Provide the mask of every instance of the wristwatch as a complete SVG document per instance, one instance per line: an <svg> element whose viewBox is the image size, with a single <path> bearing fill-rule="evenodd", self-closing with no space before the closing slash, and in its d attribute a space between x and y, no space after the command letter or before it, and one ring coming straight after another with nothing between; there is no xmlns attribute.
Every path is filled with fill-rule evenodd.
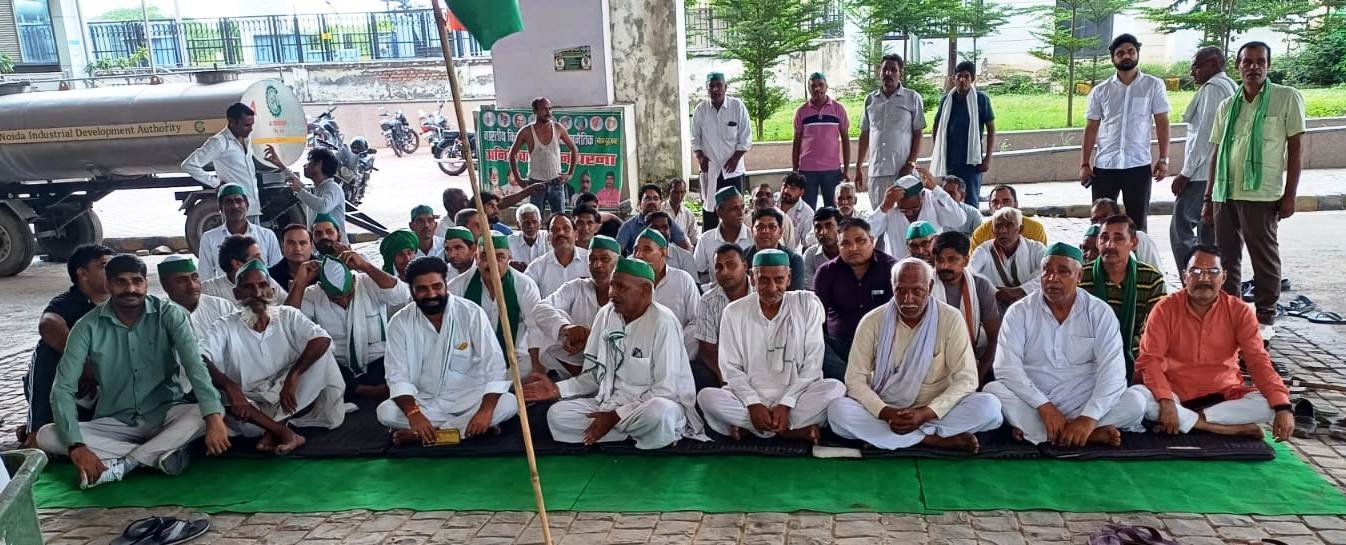
<svg viewBox="0 0 1346 545"><path fill-rule="evenodd" d="M1159 157L1158 162L1165 164L1169 164L1169 158L1167 157Z"/></svg>
<svg viewBox="0 0 1346 545"><path fill-rule="evenodd" d="M1273 411L1277 413L1284 411L1285 412L1292 412L1292 406L1289 404L1280 404L1272 407Z"/></svg>

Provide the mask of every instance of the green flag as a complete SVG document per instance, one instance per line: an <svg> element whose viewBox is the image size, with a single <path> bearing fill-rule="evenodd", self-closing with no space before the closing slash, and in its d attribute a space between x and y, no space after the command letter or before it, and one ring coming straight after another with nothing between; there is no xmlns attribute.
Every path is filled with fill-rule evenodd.
<svg viewBox="0 0 1346 545"><path fill-rule="evenodd" d="M490 49L496 41L503 37L523 29L523 20L517 0L446 0L450 13L452 28L456 30L467 30L484 49Z"/></svg>

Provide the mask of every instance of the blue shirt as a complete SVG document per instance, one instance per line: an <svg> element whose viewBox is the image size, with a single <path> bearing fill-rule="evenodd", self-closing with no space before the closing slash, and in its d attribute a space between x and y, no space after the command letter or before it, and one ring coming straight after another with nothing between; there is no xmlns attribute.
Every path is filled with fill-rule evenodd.
<svg viewBox="0 0 1346 545"><path fill-rule="evenodd" d="M645 228L644 220L644 216L639 214L633 216L622 224L618 232L616 239L623 249L623 253L628 254L632 252L636 239ZM687 239L681 228L676 221L670 221L671 235L671 244L680 244Z"/></svg>
<svg viewBox="0 0 1346 545"><path fill-rule="evenodd" d="M955 92L952 96L953 104L947 129L938 136L945 139L946 169L954 169L969 165L981 164L981 157L970 159L966 157L970 119L967 109L966 96ZM981 91L977 91L979 121L981 134L985 134L986 123L995 120L989 97ZM941 101L934 119L941 119L943 109L950 100L948 94Z"/></svg>

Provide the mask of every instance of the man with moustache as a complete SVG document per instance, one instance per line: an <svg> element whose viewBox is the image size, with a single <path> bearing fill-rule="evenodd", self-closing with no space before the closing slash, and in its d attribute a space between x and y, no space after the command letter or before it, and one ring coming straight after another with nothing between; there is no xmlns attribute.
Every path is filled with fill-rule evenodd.
<svg viewBox="0 0 1346 545"><path fill-rule="evenodd" d="M632 256L644 262L654 270L655 276L654 296L656 301L673 313L683 327L683 342L687 353L695 359L697 353L698 345L695 339L695 321L700 312L699 304L700 290L694 279L687 272L667 266L667 260L669 243L659 232L646 228L637 239Z"/></svg>
<svg viewBox="0 0 1346 545"><path fill-rule="evenodd" d="M1212 145L1210 141L1220 104L1235 93L1238 85L1225 74L1226 60L1224 48L1216 46L1206 46L1197 51L1190 66L1190 74L1198 88L1182 117L1188 127L1182 171L1172 179L1171 188L1175 197L1173 218L1170 224L1169 236L1176 266L1181 269L1187 262L1192 248L1198 245L1213 245L1215 240L1213 226L1201 221L1201 210L1209 176Z"/></svg>
<svg viewBox="0 0 1346 545"><path fill-rule="evenodd" d="M265 262L269 265L278 265L282 260L283 254L274 232L249 221L249 197L247 191L242 185L235 183L224 183L217 189L217 204L224 222L220 225L202 233L198 242L198 265L201 275L207 278L213 278L221 272L217 261L218 249L226 237L233 235L248 235L257 240Z"/></svg>
<svg viewBox="0 0 1346 545"><path fill-rule="evenodd" d="M1002 314L1012 304L1038 289L1044 248L1041 243L1024 236L1022 212L1014 208L1002 208L993 214L991 222L994 238L977 247L972 254L970 265L974 273L986 277L996 289L995 297Z"/></svg>
<svg viewBox="0 0 1346 545"><path fill-rule="evenodd" d="M447 263L436 257L421 257L407 267L407 275L415 305L405 307L390 319L385 360L390 399L383 401L376 410L379 421L393 430L392 439L396 445L433 443L439 429L459 429L462 437L470 439L484 434L517 414L517 400L509 391L511 385L503 352L490 327L490 321L480 306L450 293L445 281L450 273Z"/></svg>
<svg viewBox="0 0 1346 545"><path fill-rule="evenodd" d="M691 148L698 163L698 169L702 176L700 184L702 192L718 195L720 190L730 187L742 190L745 181L746 167L742 157L752 148L752 131L749 113L744 102L736 97L727 96L727 84L723 73L712 72L707 75L706 88L708 97L698 103L693 112L690 126ZM721 219L714 209L703 210L703 228L710 232L716 227Z"/></svg>
<svg viewBox="0 0 1346 545"><path fill-rule="evenodd" d="M1185 273L1185 288L1157 303L1150 317L1136 366L1142 382L1131 388L1146 400L1146 419L1157 423L1156 432L1170 434L1187 433L1195 429L1223 435L1239 435L1260 439L1264 435L1258 424L1270 424L1276 441L1287 441L1293 433L1295 426L1288 391L1262 344L1255 315L1239 298L1220 291L1225 273L1219 266L1218 248L1200 245L1194 249ZM1246 386L1240 370L1240 359L1245 363L1254 386Z"/></svg>
<svg viewBox="0 0 1346 545"><path fill-rule="evenodd" d="M218 254L218 262L221 267L221 274L202 282L202 292L211 295L225 299L241 306L243 302L236 297L236 278L241 266L253 260L261 261L262 257L261 251L254 238L244 235L231 235L221 244ZM288 295L287 290L278 284L267 272L266 278L271 288L269 302L273 305L283 304Z"/></svg>
<svg viewBox="0 0 1346 545"><path fill-rule="evenodd" d="M404 272L412 260L416 259L419 246L419 237L414 233L405 229L400 229L394 231L380 241L379 251L383 260L382 270L386 273L394 275L400 280L405 282Z"/></svg>
<svg viewBox="0 0 1346 545"><path fill-rule="evenodd" d="M531 106L536 120L521 129L508 153L509 172L515 180L526 180L525 186L543 185L544 191L531 190L531 204L539 210L539 215L549 206L551 214L564 213L565 186L579 164L578 149L563 126L553 119L551 103L545 96L533 99ZM526 147L528 151L528 177L521 176L518 166L518 154ZM563 173L560 146L562 142L568 148L570 171Z"/></svg>
<svg viewBox="0 0 1346 545"><path fill-rule="evenodd" d="M621 243L625 251L630 252L635 242L636 237L647 227L646 218L651 214L659 211L662 205L663 189L657 184L649 183L640 187L640 209L623 223L615 238ZM680 226L675 224L671 226L672 238L669 238L670 242L687 250L692 250L692 244Z"/></svg>
<svg viewBox="0 0 1346 545"><path fill-rule="evenodd" d="M790 247L800 252L810 246L807 235L810 231L812 217L814 213L813 207L803 200L806 182L804 176L796 172L792 172L784 177L779 195L778 209L782 212L790 226L791 238L793 242Z"/></svg>
<svg viewBox="0 0 1346 545"><path fill-rule="evenodd" d="M922 134L925 124L923 99L917 92L902 85L905 62L899 54L887 54L882 57L879 68L882 83L880 89L871 92L866 98L862 117L856 164L855 182L859 192L868 190L870 204L884 201L889 188L893 186L896 179L913 174L920 153ZM863 162L868 162L868 171L863 170Z"/></svg>
<svg viewBox="0 0 1346 545"><path fill-rule="evenodd" d="M939 281L931 294L935 299L960 311L975 352L980 386L993 379L992 368L1001 321L1001 313L995 299L995 289L989 280L970 269L969 238L961 232L945 232L936 237L933 248L934 264Z"/></svg>
<svg viewBox="0 0 1346 545"><path fill-rule="evenodd" d="M856 207L858 200L856 186L850 182L843 182L837 185L835 201L838 210L845 220L854 218L863 219L856 216Z"/></svg>
<svg viewBox="0 0 1346 545"><path fill-rule="evenodd" d="M1162 267L1157 245L1154 241L1145 231L1136 230L1133 254L1141 263L1147 264L1158 270ZM1095 199L1090 210L1090 220L1092 225L1098 226L1101 233L1104 223L1110 218L1123 214L1122 209L1115 200L1107 198Z"/></svg>
<svg viewBox="0 0 1346 545"><path fill-rule="evenodd" d="M667 247L668 254L667 263L670 267L685 271L695 279L696 270L695 255L691 252L675 244ZM660 233L667 240L671 240L673 226L675 222L667 212L660 210L646 215L645 222L648 228Z"/></svg>
<svg viewBox="0 0 1346 545"><path fill-rule="evenodd" d="M501 323L507 321L513 342L516 360L520 365L529 360L530 332L536 328L535 315L532 311L540 300L537 284L529 277L508 266L511 259L507 236L497 233L491 236L495 254L488 254L486 244L478 244L476 268L449 280L448 293L475 303L482 308L502 350L508 349ZM491 274L489 261L495 259L500 280L500 293L496 293L496 284L486 281L486 275ZM500 315L497 299L503 299L506 311L504 316Z"/></svg>
<svg viewBox="0 0 1346 545"><path fill-rule="evenodd" d="M444 259L451 268L449 274L451 279L472 270L476 263L477 246L474 232L467 227L457 226L447 230L445 234L445 252Z"/></svg>
<svg viewBox="0 0 1346 545"><path fill-rule="evenodd" d="M537 284L540 297L544 298L552 294L565 282L588 276L588 266L589 250L576 247L574 240L574 225L570 217L563 214L553 214L549 222L547 234L551 248L549 252L531 261L524 273Z"/></svg>
<svg viewBox="0 0 1346 545"><path fill-rule="evenodd" d="M858 326L846 373L847 396L833 401L828 409L828 420L838 435L891 451L921 444L976 453L980 445L973 433L997 429L1002 424L1001 407L995 396L976 392L978 382L974 354L961 316L955 309L937 302L930 294L936 288L932 267L917 258L905 258L893 268L893 300L865 315Z"/></svg>
<svg viewBox="0 0 1346 545"><path fill-rule="evenodd" d="M697 268L696 279L701 282L709 282L712 277L714 262L714 254L721 245L728 243L733 244L745 250L753 244L750 228L743 221L745 215L744 202L741 191L737 187L729 186L716 192L714 198L714 212L718 219L717 225L713 228L708 223L698 242L694 253Z"/></svg>
<svg viewBox="0 0 1346 545"><path fill-rule="evenodd" d="M897 179L885 193L878 209L871 213L869 221L873 228L873 235L881 240L888 254L898 259L909 256L904 234L912 222L924 221L934 226L936 232L959 227L965 222L965 214L958 203L951 198L928 172L922 170L915 175L909 175Z"/></svg>
<svg viewBox="0 0 1346 545"><path fill-rule="evenodd" d="M838 243L839 233L839 227L843 219L838 210L832 207L823 207L814 212L813 223L814 238L817 242L806 250L803 256L805 289L812 291L814 287L814 278L818 269L825 263L836 258L840 255L840 248Z"/></svg>
<svg viewBox="0 0 1346 545"><path fill-rule="evenodd" d="M881 306L892 298L891 271L897 260L875 248L873 239L869 233L869 225L860 218L844 221L841 227L840 257L822 265L816 274L814 290L823 304L827 316L826 327L827 359L824 364L824 375L828 378L841 379L845 377L847 363L846 358L852 348L852 341L859 322L870 311Z"/></svg>
<svg viewBox="0 0 1346 545"><path fill-rule="evenodd" d="M1126 378L1129 384L1134 380L1135 361L1150 311L1165 296L1165 284L1163 276L1157 269L1138 260L1131 254L1135 244L1135 226L1128 216L1118 215L1104 221L1098 240L1100 257L1085 264L1079 288L1106 302L1113 310L1120 324L1126 362Z"/></svg>
<svg viewBox="0 0 1346 545"><path fill-rule="evenodd" d="M992 215L1003 208L1020 208L1017 198L1017 191L1010 185L1000 184L993 187L988 196L988 206ZM1023 236L1044 245L1048 244L1046 228L1040 221L1023 215L1022 220ZM980 224L971 234L971 244L974 249L994 238L993 223L988 221Z"/></svg>
<svg viewBox="0 0 1346 545"><path fill-rule="evenodd" d="M814 72L808 79L809 100L798 108L794 116L794 136L792 148L792 170L802 175L803 186L803 202L811 209L818 204L817 198L821 192L825 206L835 207L834 191L837 183L848 179L847 172L850 162L849 118L843 105L828 95L828 84L822 72ZM800 214L803 218L807 221L808 216Z"/></svg>
<svg viewBox="0 0 1346 545"><path fill-rule="evenodd" d="M956 176L946 175L941 178L942 187L955 201L959 202L966 216L966 221L960 226L948 230L961 232L966 235L971 236L983 222L982 216L979 206L979 196L966 191L964 181Z"/></svg>
<svg viewBox="0 0 1346 545"><path fill-rule="evenodd" d="M654 301L655 270L640 259L622 258L617 263L610 290L610 301L597 313L586 345L584 369L577 377L555 383L543 375L532 375L524 388L525 399L530 402L561 399L548 410L548 425L553 436L558 442L592 444L633 439L637 449L659 449L685 438L704 441L703 425L695 406L695 391L678 319L666 308Z"/></svg>
<svg viewBox="0 0 1346 545"><path fill-rule="evenodd" d="M680 178L673 178L668 181L668 199L662 204L660 211L666 212L684 234L690 245L700 237L700 229L697 223L695 215L683 204L688 188L687 180Z"/></svg>
<svg viewBox="0 0 1346 545"><path fill-rule="evenodd" d="M197 268L191 257L178 254L169 256L156 267L162 287L169 299L189 312L193 330L199 342L203 340L210 327L221 318L238 310L238 307L228 300L202 293L200 276ZM190 387L190 381L183 386Z"/></svg>
<svg viewBox="0 0 1346 545"><path fill-rule="evenodd" d="M965 184L968 201L958 200L964 204L977 205L982 174L989 170L995 147L995 135L994 113L989 95L975 88L976 74L976 63L972 61L961 61L954 68L954 85L941 100L935 115L935 123L932 127L932 151L930 169L936 176L951 175L961 180Z"/></svg>
<svg viewBox="0 0 1346 545"><path fill-rule="evenodd" d="M575 245L582 248L588 248L591 241L598 231L603 221L602 215L597 209L590 206L577 206L572 214L574 220L575 234Z"/></svg>
<svg viewBox="0 0 1346 545"><path fill-rule="evenodd" d="M234 292L241 309L217 321L209 330L200 348L214 384L228 410L226 421L231 436L258 437L257 450L284 456L303 446L305 438L291 430L290 426L334 429L344 422L343 394L346 386L331 350L331 336L295 307L268 303L274 297L264 263L252 259L239 268Z"/></svg>
<svg viewBox="0 0 1346 545"><path fill-rule="evenodd" d="M772 249L779 250L786 254L790 272L790 281L789 290L801 290L805 288L805 274L803 258L782 241L782 233L784 225L790 221L773 207L754 211L752 219L754 245L745 251L745 257L750 263L757 252Z"/></svg>
<svg viewBox="0 0 1346 545"><path fill-rule="evenodd" d="M999 397L1006 421L1012 426L1015 437L1036 444L1050 442L1060 447L1078 448L1090 443L1117 446L1121 445L1121 431L1141 431L1140 423L1145 411L1145 399L1136 391L1127 389L1124 352L1117 320L1108 304L1078 287L1083 262L1081 250L1065 243L1053 243L1042 260L1041 288L1010 307L1003 319L994 366L996 380L985 385L983 391Z"/></svg>
<svg viewBox="0 0 1346 545"><path fill-rule="evenodd" d="M1120 192L1128 213L1141 231L1146 231L1152 181L1161 181L1168 174L1169 132L1169 103L1164 82L1156 76L1141 73L1138 67L1141 43L1132 34L1120 34L1110 43L1109 53L1117 74L1093 88L1089 93L1080 172L1081 183L1092 190L1092 199L1106 197L1116 200ZM1159 158L1151 159L1151 128L1157 137Z"/></svg>
<svg viewBox="0 0 1346 545"><path fill-rule="evenodd" d="M81 489L118 481L137 467L151 467L178 476L188 465L190 443L204 434L208 455L219 455L230 447L222 415L222 407L206 369L186 312L176 305L147 294L146 266L133 255L119 255L108 260L104 270L109 299L76 322L65 344L51 391L53 422L35 431L37 446L51 455L68 455L78 472ZM92 364L92 379L99 391L91 421L79 422L76 396L88 362ZM195 390L199 403L187 403L176 384L181 369Z"/></svg>
<svg viewBox="0 0 1346 545"><path fill-rule="evenodd" d="M268 269L270 276L280 285L286 287L288 291L291 286L294 275L302 264L312 259L314 255L314 247L311 234L306 226L302 224L291 224L284 227L281 233L281 244L283 259ZM414 238L414 233L406 232ZM300 289L307 286L299 286Z"/></svg>
<svg viewBox="0 0 1346 545"><path fill-rule="evenodd" d="M445 210L445 214L438 222L435 232L435 235L443 238L448 228L457 225L456 220L458 212L471 206L470 198L464 190L459 188L450 187L445 189L442 193L441 198L442 204Z"/></svg>
<svg viewBox="0 0 1346 545"><path fill-rule="evenodd" d="M933 244L938 231L933 225L925 221L917 221L910 224L907 229L905 238L909 256L919 259L933 266L934 265Z"/></svg>
<svg viewBox="0 0 1346 545"><path fill-rule="evenodd" d="M210 137L181 163L182 170L207 187L216 188L226 183L238 184L244 189L248 205L247 222L259 224L262 211L257 184L256 167L250 138L255 122L255 112L244 103L234 103L225 110L227 127ZM212 166L214 173L205 171L206 165Z"/></svg>
<svg viewBox="0 0 1346 545"><path fill-rule="evenodd" d="M408 226L418 236L418 246L416 252L416 257L431 256L442 256L444 239L436 234L438 217L431 206L422 204L413 208L411 212L411 219Z"/></svg>
<svg viewBox="0 0 1346 545"><path fill-rule="evenodd" d="M751 294L753 289L748 277L748 266L742 250L733 244L723 244L715 253L715 284L702 295L700 301L700 312L697 318L695 336L699 347L697 360L693 363L693 373L698 390L722 385L726 382L719 366L718 350L720 327L724 310L729 304Z"/></svg>
<svg viewBox="0 0 1346 545"><path fill-rule="evenodd" d="M542 222L542 216L538 207L531 204L523 204L516 211L516 217L520 229L509 235L508 239L510 244L511 266L520 272L524 272L528 264L547 252L549 246L546 242L549 238L546 231L541 230Z"/></svg>
<svg viewBox="0 0 1346 545"><path fill-rule="evenodd" d="M551 294L540 301L534 311L539 325L530 353L533 373L553 372L562 379L578 375L584 364L584 347L587 342L593 321L599 310L608 302L612 275L621 253L619 244L611 237L599 235L591 239L587 263L588 273L586 278L578 278L567 281Z"/></svg>

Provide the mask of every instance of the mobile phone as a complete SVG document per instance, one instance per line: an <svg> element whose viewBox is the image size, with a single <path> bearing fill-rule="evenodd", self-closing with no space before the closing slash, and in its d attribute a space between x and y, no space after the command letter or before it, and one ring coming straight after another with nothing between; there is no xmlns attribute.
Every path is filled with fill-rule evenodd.
<svg viewBox="0 0 1346 545"><path fill-rule="evenodd" d="M1091 176L1087 178L1082 182L1083 187L1088 188L1092 186L1094 182L1093 176Z"/></svg>

